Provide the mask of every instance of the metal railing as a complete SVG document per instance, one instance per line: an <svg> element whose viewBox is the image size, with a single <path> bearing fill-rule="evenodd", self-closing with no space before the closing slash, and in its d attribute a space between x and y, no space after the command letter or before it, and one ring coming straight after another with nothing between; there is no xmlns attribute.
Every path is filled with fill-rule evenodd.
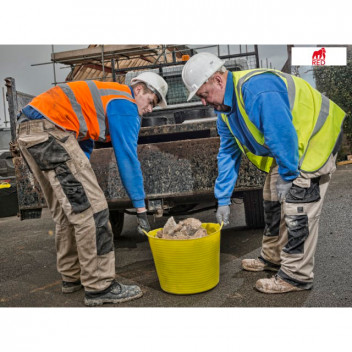
<svg viewBox="0 0 352 352"><path fill-rule="evenodd" d="M70 61L71 72L65 82L58 82L56 81L55 64L59 63L64 64L68 62L68 58L61 61L55 61L55 52L52 53L52 61L47 63L33 64L32 66L49 64L53 64L54 74L54 85L69 81L84 80L90 80L111 81L125 84L129 84L132 78L137 76L140 72L146 70L155 72L159 74L167 81L169 88L167 98L168 105L183 104L187 102L188 93L182 81L181 75L183 67L186 62L180 58L187 54L190 57L199 52L211 52L215 54L225 61L225 66L232 71L259 68L258 45L194 45L190 46L182 45L165 45L151 46L149 50L144 46L133 49L133 54L129 55L129 51L119 51L104 53L104 45L101 45L101 52L91 56L74 57ZM193 97L190 102L199 102L199 98ZM88 74L88 69L92 69L93 74ZM140 64L136 66L136 58ZM82 71L87 72L85 76Z"/></svg>

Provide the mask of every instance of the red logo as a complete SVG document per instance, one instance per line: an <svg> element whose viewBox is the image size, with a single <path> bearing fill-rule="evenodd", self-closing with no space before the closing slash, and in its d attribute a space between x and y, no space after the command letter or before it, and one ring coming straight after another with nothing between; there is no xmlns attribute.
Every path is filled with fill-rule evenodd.
<svg viewBox="0 0 352 352"><path fill-rule="evenodd" d="M321 48L320 50L316 51L313 52L312 59L312 65L325 65L325 56L326 52L325 48Z"/></svg>

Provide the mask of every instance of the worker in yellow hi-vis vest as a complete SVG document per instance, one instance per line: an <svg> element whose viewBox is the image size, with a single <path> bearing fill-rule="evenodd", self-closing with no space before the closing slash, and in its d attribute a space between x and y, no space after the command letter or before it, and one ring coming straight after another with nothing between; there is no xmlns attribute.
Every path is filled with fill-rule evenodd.
<svg viewBox="0 0 352 352"><path fill-rule="evenodd" d="M241 155L245 154L251 162L261 170L268 173L263 191L265 227L263 236L261 253L258 259L243 259L242 266L245 271L278 271L272 279L261 279L257 281L256 288L263 293L279 293L311 289L313 284L314 255L317 243L319 219L323 202L332 174L336 168L335 163L342 136L341 132L345 113L340 107L313 88L304 79L271 69L257 69L234 72L226 70L224 62L214 55L206 52L194 55L186 64L182 73L183 81L189 92L189 99L196 95L200 98L203 104L212 106L218 115L217 126L220 137L220 147L218 155L218 175L215 185L215 196L218 201L217 220L225 224L229 222L231 198L239 171Z"/></svg>

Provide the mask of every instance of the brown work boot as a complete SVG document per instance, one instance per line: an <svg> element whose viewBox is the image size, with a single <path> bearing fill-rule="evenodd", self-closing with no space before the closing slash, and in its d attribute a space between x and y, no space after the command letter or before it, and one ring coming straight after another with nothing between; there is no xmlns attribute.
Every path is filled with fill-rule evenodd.
<svg viewBox="0 0 352 352"><path fill-rule="evenodd" d="M255 259L243 259L242 262L242 267L244 270L256 272L263 271L275 271L277 272L280 268L280 266L278 265L273 264L265 262L259 258Z"/></svg>
<svg viewBox="0 0 352 352"><path fill-rule="evenodd" d="M261 279L257 280L256 285L256 289L261 292L266 293L284 293L304 290L304 289L293 285L287 282L282 279L277 275L276 275L269 279Z"/></svg>

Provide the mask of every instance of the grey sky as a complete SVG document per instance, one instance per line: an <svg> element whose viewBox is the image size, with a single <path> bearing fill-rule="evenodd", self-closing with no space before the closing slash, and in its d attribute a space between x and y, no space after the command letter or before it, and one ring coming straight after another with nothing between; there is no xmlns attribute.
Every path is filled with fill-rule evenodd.
<svg viewBox="0 0 352 352"><path fill-rule="evenodd" d="M6 95L5 81L3 80L7 77L14 77L17 90L32 95L37 95L51 87L54 80L53 65L30 66L34 64L50 62L52 47L51 45L0 45L0 86L5 88ZM56 81L64 81L70 69L62 69L63 65L55 65L56 77ZM83 48L87 47L87 45L54 45L54 52ZM4 118L3 95L1 90L0 109L0 127L4 127ZM7 118L8 120L8 112L6 109Z"/></svg>
<svg viewBox="0 0 352 352"><path fill-rule="evenodd" d="M51 45L0 45L0 72L1 86L5 85L3 79L10 76L16 79L17 90L34 95L38 94L48 89L54 80L53 71L53 65L49 64L50 65L30 66L34 64L50 62L52 49ZM87 45L74 46L72 45L58 45L54 47L55 52L87 47ZM57 80L64 80L69 71L66 69L60 69L61 65L56 65L56 70Z"/></svg>

